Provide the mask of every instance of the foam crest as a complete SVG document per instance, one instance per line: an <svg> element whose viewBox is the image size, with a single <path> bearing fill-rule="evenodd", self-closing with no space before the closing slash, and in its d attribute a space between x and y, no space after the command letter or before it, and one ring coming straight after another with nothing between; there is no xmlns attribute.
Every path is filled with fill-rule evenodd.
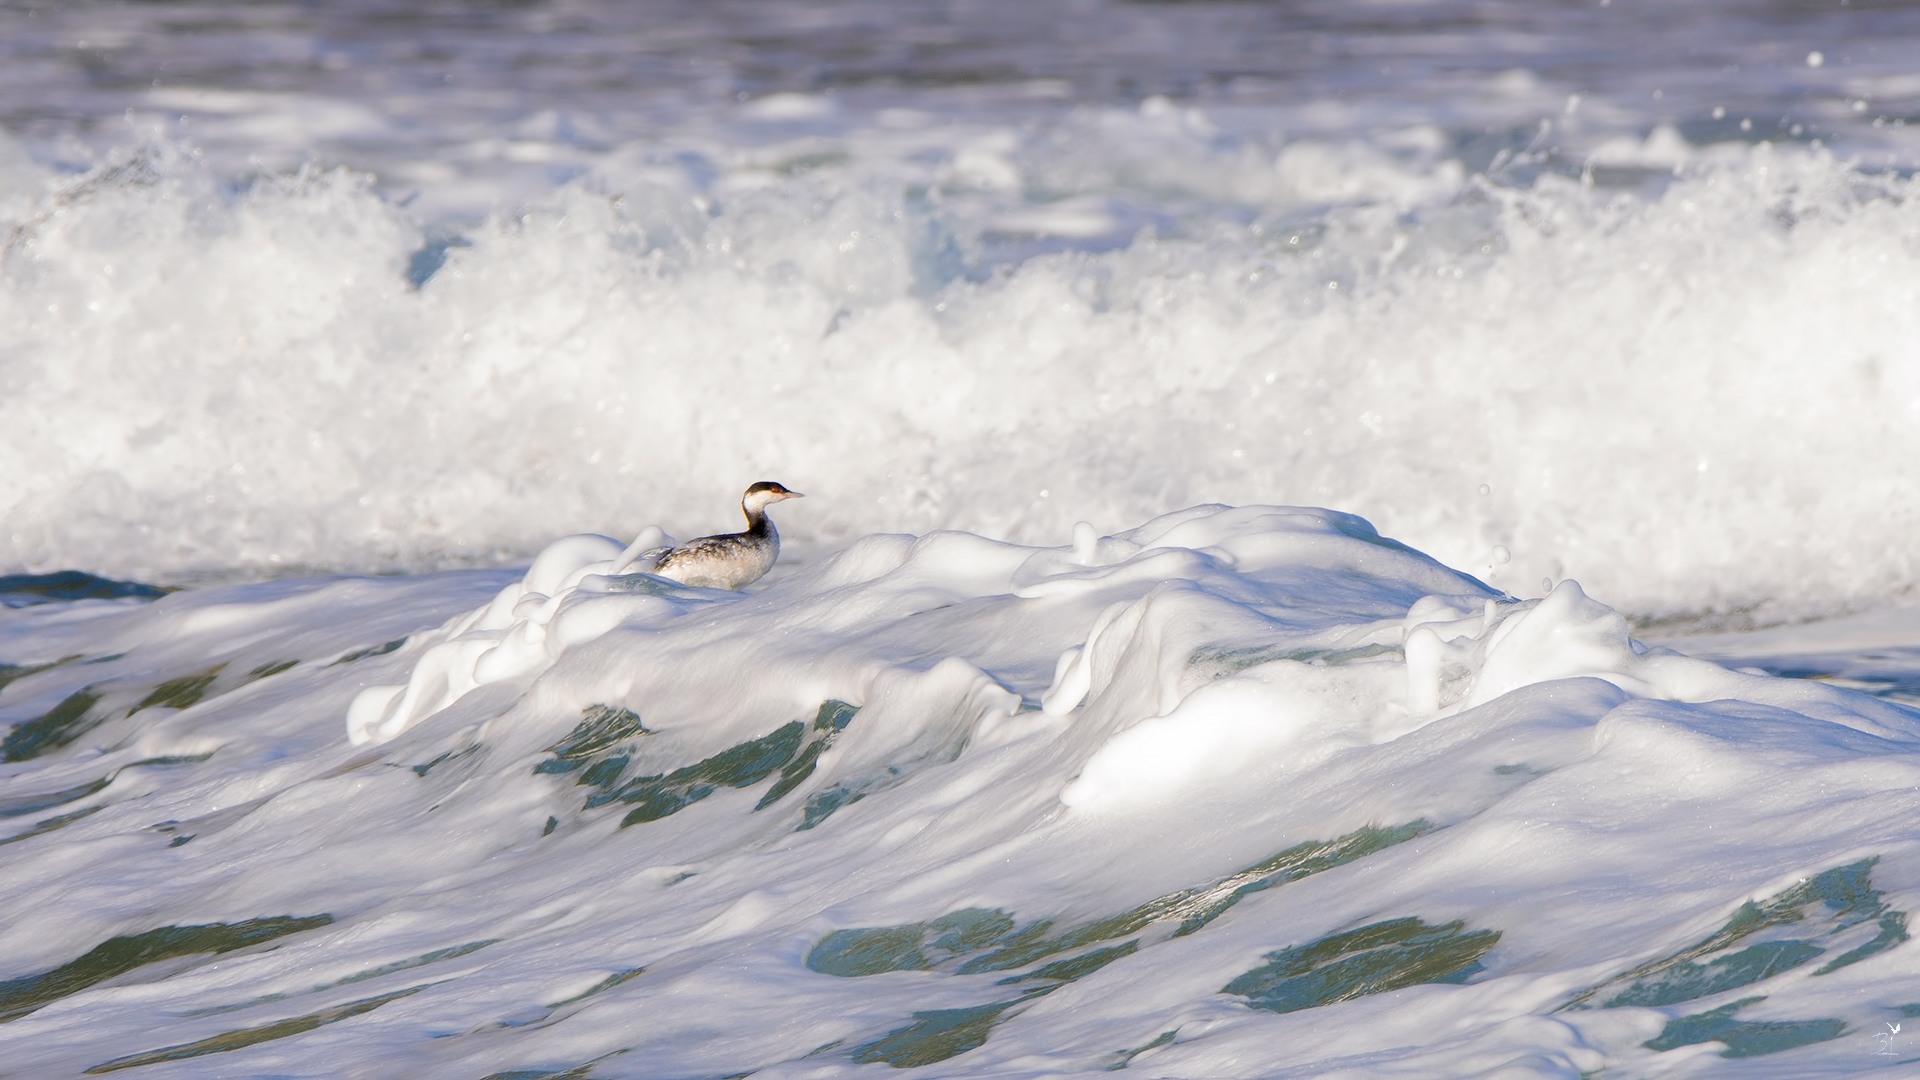
<svg viewBox="0 0 1920 1080"><path fill-rule="evenodd" d="M790 538L829 544L870 531L962 527L1023 542L1063 543L1076 521L1129 521L1206 500L1333 505L1518 595L1572 575L1616 607L1651 615L1768 604L1784 612L1828 611L1903 590L1914 574L1902 542L1920 512L1908 475L1920 402L1920 228L1906 179L1866 173L1817 151L1728 146L1599 185L1549 171L1524 182L1465 178L1431 138L1258 145L1209 137L1194 115L1112 111L1120 135L1076 144L948 131L938 161L908 145L848 140L817 169L741 154L705 178L690 166L607 167L518 215L430 237L359 174L313 169L231 185L185 149L164 144L72 181L14 160L1 198L9 231L0 314L16 332L1 358L0 563L178 580L208 570L274 575L297 567L412 568L524 559L555 534L590 530L628 538L650 522L687 536L729 527L732 496L747 479L776 474L815 496L781 522ZM1191 155L1128 151L1149 128ZM1082 195L1036 188L1079 168Z"/></svg>

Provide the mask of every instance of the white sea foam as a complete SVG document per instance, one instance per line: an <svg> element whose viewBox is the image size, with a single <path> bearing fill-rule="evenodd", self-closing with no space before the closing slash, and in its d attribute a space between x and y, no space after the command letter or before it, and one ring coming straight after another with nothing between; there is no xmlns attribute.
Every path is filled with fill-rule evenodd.
<svg viewBox="0 0 1920 1080"><path fill-rule="evenodd" d="M1633 641L1622 617L1565 581L1541 601L1508 600L1343 514L1300 508L1200 506L1112 535L1036 549L962 532L873 535L745 595L594 574L622 545L600 536L559 540L524 575L474 570L408 577L291 580L189 590L147 604L97 600L0 609L0 656L41 670L3 669L0 876L0 1055L22 1074L259 1072L285 1076L538 1074L831 1076L877 1061L934 1075L1034 1077L1133 1064L1159 1075L1577 1075L1581 1072L1799 1078L1872 1065L1870 1033L1920 994L1904 923L1916 892L1919 724L1908 709L1815 682L1739 672ZM375 717L378 746L350 745L340 726L357 694L408 686L421 707Z"/></svg>
<svg viewBox="0 0 1920 1080"><path fill-rule="evenodd" d="M1158 106L1095 113L1037 136L1006 128L872 129L702 158L707 166L620 154L538 204L434 242L356 173L312 169L230 187L183 145L162 143L79 178L60 178L16 154L0 182L9 237L0 310L12 332L1 361L0 560L33 571L68 566L165 579L211 570L271 573L295 566L413 568L525 558L557 532L631 534L651 521L684 535L725 529L732 491L765 475L815 494L782 522L790 537L832 545L869 530L963 526L1027 543L1064 538L1075 521L1122 522L1202 499L1320 503L1365 513L1386 531L1524 596L1569 575L1624 609L1650 615L1771 603L1787 613L1819 613L1904 593L1915 573L1903 541L1920 511L1908 474L1920 401L1920 228L1908 182L1805 149L1719 146L1627 189L1547 172L1529 180L1467 178L1436 135L1258 144L1210 136L1194 115Z"/></svg>

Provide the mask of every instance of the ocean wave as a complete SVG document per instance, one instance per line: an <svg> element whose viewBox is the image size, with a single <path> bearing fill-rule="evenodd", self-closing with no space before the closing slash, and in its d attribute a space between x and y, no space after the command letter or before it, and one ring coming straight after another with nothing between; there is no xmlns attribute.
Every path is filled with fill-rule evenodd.
<svg viewBox="0 0 1920 1080"><path fill-rule="evenodd" d="M29 571L71 567L157 579L516 562L559 532L714 531L744 481L775 474L814 495L782 528L825 547L869 531L964 527L1028 543L1064 538L1075 521L1123 522L1203 500L1334 505L1519 595L1570 575L1621 608L1654 617L1712 610L1784 617L1870 604L1910 588L1915 569L1902 541L1920 510L1909 476L1920 400L1920 225L1908 180L1812 148L1649 139L1642 157L1581 158L1525 146L1472 174L1440 131L1264 144L1210 132L1204 115L1155 102L1136 110L1092 110L1056 128L855 134L759 147L620 153L515 213L422 225L364 174L316 167L233 180L180 142L153 142L74 177L13 154L0 181L0 315L14 331L0 352L0 562Z"/></svg>

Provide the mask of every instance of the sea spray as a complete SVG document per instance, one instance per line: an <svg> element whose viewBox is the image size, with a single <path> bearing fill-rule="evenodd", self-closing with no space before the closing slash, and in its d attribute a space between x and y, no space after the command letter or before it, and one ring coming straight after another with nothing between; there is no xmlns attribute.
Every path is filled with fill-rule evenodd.
<svg viewBox="0 0 1920 1080"><path fill-rule="evenodd" d="M782 526L804 543L835 545L864 531L965 525L1027 542L1066 536L1076 520L1119 521L1188 501L1266 499L1351 507L1437 555L1518 591L1572 575L1643 616L1762 607L1777 617L1869 602L1905 588L1914 571L1901 543L1920 508L1905 492L1920 368L1920 232L1907 181L1800 148L1718 147L1641 194L1547 171L1523 183L1449 175L1441 162L1388 155L1332 208L1290 183L1219 190L1203 164L1129 179L1186 210L1117 240L996 264L997 210L965 198L965 178L914 177L885 155L790 177L747 162L705 180L579 181L515 216L472 226L417 289L406 275L424 234L357 174L316 169L226 186L185 148L162 144L84 176L16 185L0 306L18 333L6 356L0 550L25 569L75 567L168 580L205 572L275 574L300 566L417 568L525 559L558 527L628 536L652 520L683 536L716 530L742 478L775 470L820 493ZM1266 160L1282 179L1299 156L1291 146Z"/></svg>

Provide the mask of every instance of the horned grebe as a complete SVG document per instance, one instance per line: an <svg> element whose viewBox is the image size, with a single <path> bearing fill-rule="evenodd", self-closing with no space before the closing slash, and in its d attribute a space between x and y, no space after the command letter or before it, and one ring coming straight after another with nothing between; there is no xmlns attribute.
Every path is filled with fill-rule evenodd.
<svg viewBox="0 0 1920 1080"><path fill-rule="evenodd" d="M778 483L763 481L746 488L741 505L750 527L744 532L701 537L659 553L650 572L688 585L736 590L759 579L773 567L779 553L779 536L764 509L775 502L803 496Z"/></svg>

